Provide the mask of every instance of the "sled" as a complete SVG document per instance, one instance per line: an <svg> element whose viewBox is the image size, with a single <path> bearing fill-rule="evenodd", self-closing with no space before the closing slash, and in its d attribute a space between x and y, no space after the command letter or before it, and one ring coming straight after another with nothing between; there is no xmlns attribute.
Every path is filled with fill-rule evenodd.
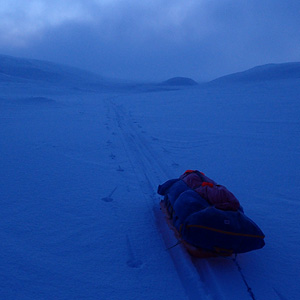
<svg viewBox="0 0 300 300"><path fill-rule="evenodd" d="M222 257L228 257L232 255L234 253L230 250L224 249L218 249L220 250L215 252L196 247L192 245L183 239L181 235L178 231L173 225L172 218L165 204L165 200L161 200L160 205L161 211L164 213L166 221L170 229L174 232L175 236L178 240L184 247L190 255L197 258L201 258Z"/></svg>
<svg viewBox="0 0 300 300"><path fill-rule="evenodd" d="M236 197L225 187L216 183L201 172L197 171L187 170L180 178L174 179L170 179L158 187L158 194L164 197L160 204L161 209L165 214L168 225L174 232L176 237L183 245L191 255L201 258L214 257L227 257L233 254L243 253L262 248L265 244L264 240L265 236L256 223L245 215L244 211Z"/></svg>

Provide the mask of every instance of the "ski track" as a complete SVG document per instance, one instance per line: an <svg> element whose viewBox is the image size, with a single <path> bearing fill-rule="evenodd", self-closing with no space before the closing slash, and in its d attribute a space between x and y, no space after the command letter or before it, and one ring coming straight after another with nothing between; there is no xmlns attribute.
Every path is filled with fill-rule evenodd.
<svg viewBox="0 0 300 300"><path fill-rule="evenodd" d="M134 121L129 118L125 113L121 105L116 104L111 98L104 101L109 113L114 115L111 119L115 119L115 128L119 131L123 146L140 186L141 192L144 196L149 209L153 211L153 219L162 235L166 249L175 244L177 240L165 222L164 216L159 208L159 197L156 192L158 185L169 179L175 177L165 164L161 161L147 141L135 127ZM205 300L240 299L252 299L245 286L239 289L242 293L237 296L235 288L235 294L233 298L228 298L224 293L222 286L219 282L220 278L214 274L214 269L207 260L200 260L191 257L181 245L168 250L183 287L187 295L190 300L197 300L201 299ZM234 270L236 277L240 278L242 284L241 277L233 261L228 261Z"/></svg>

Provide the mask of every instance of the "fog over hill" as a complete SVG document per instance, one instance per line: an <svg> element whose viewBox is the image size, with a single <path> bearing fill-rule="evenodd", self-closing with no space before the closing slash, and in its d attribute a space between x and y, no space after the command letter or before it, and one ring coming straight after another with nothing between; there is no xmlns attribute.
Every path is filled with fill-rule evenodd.
<svg viewBox="0 0 300 300"><path fill-rule="evenodd" d="M217 83L228 83L233 82L231 83L237 82L235 83L244 82L254 82L275 80L294 79L300 78L300 62L292 62L288 63L274 64L269 64L258 66L242 72L239 72L220 77L210 82Z"/></svg>
<svg viewBox="0 0 300 300"><path fill-rule="evenodd" d="M7 83L32 84L37 83L44 86L56 86L80 89L102 89L109 88L121 83L116 80L109 80L97 74L84 70L69 66L54 63L40 60L20 58L4 55L0 55L0 83L3 82Z"/></svg>
<svg viewBox="0 0 300 300"><path fill-rule="evenodd" d="M25 85L38 83L39 86L56 87L67 87L72 89L95 90L119 89L140 87L145 85L141 83L126 82L116 79L109 79L95 73L73 67L45 61L32 59L19 58L0 54L0 83L7 85L12 83L25 84ZM272 64L268 64L252 68L248 70L227 75L217 78L208 83L240 83L290 79L295 79L300 78L300 62L290 62L292 63ZM164 85L175 86L183 88L186 86L197 86L197 82L189 78L183 77L174 77L159 84Z"/></svg>

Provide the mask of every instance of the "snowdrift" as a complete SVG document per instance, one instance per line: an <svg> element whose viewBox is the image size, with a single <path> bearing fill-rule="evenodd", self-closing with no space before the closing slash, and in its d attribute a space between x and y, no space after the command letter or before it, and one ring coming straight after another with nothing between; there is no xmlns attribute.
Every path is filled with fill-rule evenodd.
<svg viewBox="0 0 300 300"><path fill-rule="evenodd" d="M190 253L200 257L215 256L229 256L232 254L243 253L261 248L265 245L263 232L253 221L246 216L239 202L232 193L223 186L217 184L202 173L197 171L187 171L178 179L171 179L158 187L158 193L164 196L161 206L171 222L169 222L178 237L188 249Z"/></svg>

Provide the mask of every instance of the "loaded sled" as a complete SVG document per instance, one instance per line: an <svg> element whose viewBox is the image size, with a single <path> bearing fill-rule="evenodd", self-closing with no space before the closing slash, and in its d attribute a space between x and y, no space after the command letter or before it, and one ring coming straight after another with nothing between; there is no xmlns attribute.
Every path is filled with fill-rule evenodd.
<svg viewBox="0 0 300 300"><path fill-rule="evenodd" d="M162 211L165 213L167 221L170 227L174 231L177 238L186 248L191 255L202 258L209 257L224 256L230 256L233 254L243 253L262 248L265 244L264 240L265 236L259 227L250 219L245 214L237 198L225 187L218 184L201 172L192 170L188 170L177 179L171 179L158 187L158 193L164 197L160 204Z"/></svg>

